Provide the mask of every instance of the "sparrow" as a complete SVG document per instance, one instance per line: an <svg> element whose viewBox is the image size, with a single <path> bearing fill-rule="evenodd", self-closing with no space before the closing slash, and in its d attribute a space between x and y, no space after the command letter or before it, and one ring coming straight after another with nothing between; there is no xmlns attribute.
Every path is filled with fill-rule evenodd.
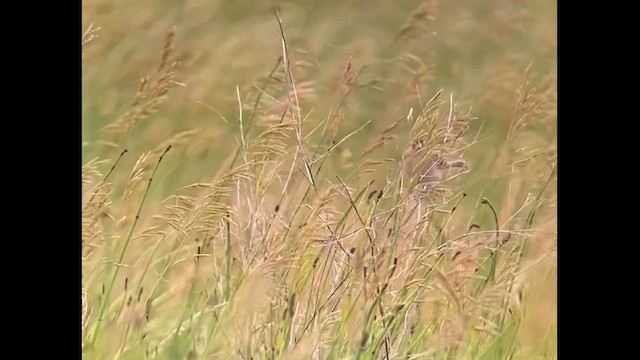
<svg viewBox="0 0 640 360"><path fill-rule="evenodd" d="M404 170L405 174L411 177L416 176L419 189L424 191L436 185L442 181L449 169L468 169L467 163L462 159L447 159L439 155L433 156L427 160L423 160L425 149L423 140L417 140L412 142L411 148L405 154L403 159L404 165Z"/></svg>

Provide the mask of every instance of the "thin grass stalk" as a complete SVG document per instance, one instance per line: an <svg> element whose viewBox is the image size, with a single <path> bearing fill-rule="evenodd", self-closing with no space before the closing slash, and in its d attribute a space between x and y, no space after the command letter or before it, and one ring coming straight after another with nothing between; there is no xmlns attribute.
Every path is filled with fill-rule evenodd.
<svg viewBox="0 0 640 360"><path fill-rule="evenodd" d="M122 263L124 256L132 238L135 228L137 224L145 201L149 192L153 179L158 168L166 153L173 147L169 145L159 158L150 177L142 199L139 206L135 217L120 254L118 258L118 264ZM101 300L101 302L96 323L95 329L89 342L90 347L93 347L98 337L101 326L101 322L103 321L107 304L119 270L119 266L116 266L110 279L107 286L107 290Z"/></svg>

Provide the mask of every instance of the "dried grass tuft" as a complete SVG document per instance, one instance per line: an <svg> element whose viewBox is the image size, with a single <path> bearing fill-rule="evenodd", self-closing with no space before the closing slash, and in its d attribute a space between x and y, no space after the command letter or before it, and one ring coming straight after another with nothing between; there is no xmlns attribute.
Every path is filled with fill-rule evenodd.
<svg viewBox="0 0 640 360"><path fill-rule="evenodd" d="M176 86L182 86L182 84L174 80L181 63L181 59L174 56L175 39L176 33L175 27L168 31L165 39L163 51L160 63L153 75L141 79L139 88L136 94L129 110L123 114L111 124L104 127L103 130L113 133L119 136L128 135L139 122L158 112L161 105L167 101L169 91Z"/></svg>
<svg viewBox="0 0 640 360"><path fill-rule="evenodd" d="M403 40L415 39L428 30L432 29L432 24L436 19L439 9L439 2L436 0L428 0L421 3L409 16L403 27L401 29L394 37L393 43Z"/></svg>

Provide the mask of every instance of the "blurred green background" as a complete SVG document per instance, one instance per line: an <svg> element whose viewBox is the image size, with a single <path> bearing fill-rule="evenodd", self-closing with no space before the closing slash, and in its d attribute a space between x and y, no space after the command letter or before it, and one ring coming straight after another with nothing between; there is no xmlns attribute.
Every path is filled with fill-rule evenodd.
<svg viewBox="0 0 640 360"><path fill-rule="evenodd" d="M416 105L416 85L426 100L442 88L445 98L452 92L459 109L469 110L499 137L505 132L516 100L516 89L521 84L525 68L531 63L534 78L540 80L556 73L556 7L555 1L294 1L116 1L83 1L83 28L100 27L98 38L85 47L83 63L83 157L85 161L95 156L115 156L121 149L100 142L111 140L100 130L130 108L141 78L152 73L160 61L165 33L176 25L176 52L185 58L175 79L186 86L174 88L158 113L138 125L126 145L145 149L185 130L201 129L189 149L205 164L213 168L235 142L233 137L237 132L237 104L235 86L247 97L270 71L282 53L277 23L271 11L272 6L279 6L292 55L292 62L306 62L306 68L297 75L297 82L313 81L314 98L302 103L304 115L313 109L313 119L325 118L335 104L333 93L340 75L351 56L355 71L365 67L359 80L361 86L350 95L350 110L343 129L345 135L371 119L373 126L366 127L350 145L356 146ZM409 26L422 6L427 14L414 28ZM227 124L209 107L213 107L231 121ZM199 174L182 174L192 179Z"/></svg>

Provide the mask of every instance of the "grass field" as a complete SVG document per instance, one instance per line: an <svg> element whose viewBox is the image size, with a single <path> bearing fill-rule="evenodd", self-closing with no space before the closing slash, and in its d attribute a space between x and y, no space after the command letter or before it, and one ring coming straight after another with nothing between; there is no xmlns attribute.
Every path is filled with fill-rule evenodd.
<svg viewBox="0 0 640 360"><path fill-rule="evenodd" d="M83 2L82 73L83 88L82 249L82 348L86 359L557 359L556 245L557 80L556 1L544 0L358 1L354 0L248 1L95 0Z"/></svg>

